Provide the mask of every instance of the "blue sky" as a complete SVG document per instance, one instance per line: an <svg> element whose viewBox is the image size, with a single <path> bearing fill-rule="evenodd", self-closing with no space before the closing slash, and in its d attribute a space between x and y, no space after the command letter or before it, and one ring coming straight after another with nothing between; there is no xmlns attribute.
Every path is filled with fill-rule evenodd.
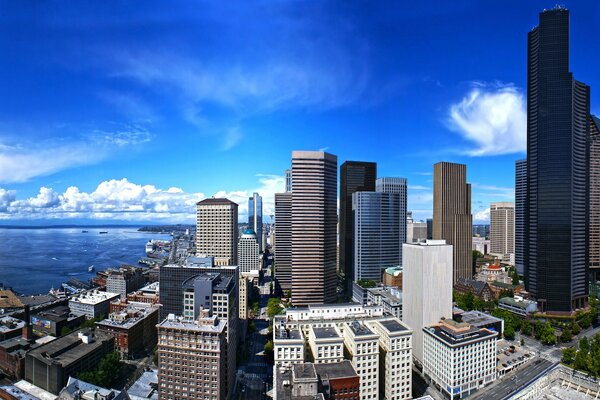
<svg viewBox="0 0 600 400"><path fill-rule="evenodd" d="M209 195L226 196L240 203L242 215L246 213L246 197L256 190L264 196L265 214L272 213L273 193L283 189L283 171L289 166L292 149L324 149L338 156L339 164L346 160L377 161L379 176L401 176L409 179L409 207L418 219L431 216L431 166L440 160L466 163L473 188L473 212L476 222L485 221L489 202L513 200L515 160L524 157L525 139L526 33L537 24L538 12L555 3L538 1L317 2L313 1L205 2L122 1L118 2L0 1L0 175L0 223L120 221L193 222L194 202ZM594 90L600 83L600 2L592 0L563 2L571 11L571 68L577 78L592 86L592 112L600 113Z"/></svg>

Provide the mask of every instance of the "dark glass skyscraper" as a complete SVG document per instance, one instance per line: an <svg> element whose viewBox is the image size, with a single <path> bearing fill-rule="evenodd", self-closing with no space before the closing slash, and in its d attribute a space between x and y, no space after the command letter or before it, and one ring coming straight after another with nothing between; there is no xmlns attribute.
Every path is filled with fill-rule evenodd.
<svg viewBox="0 0 600 400"><path fill-rule="evenodd" d="M519 275L524 275L525 270L524 263L524 255L525 213L527 185L527 161L524 159L516 161L515 178L515 266Z"/></svg>
<svg viewBox="0 0 600 400"><path fill-rule="evenodd" d="M340 192L339 237L339 269L344 275L348 285L354 277L353 267L354 263L354 252L353 241L354 229L352 203L352 194L359 191L367 191L374 192L377 173L377 167L376 163L370 162L346 161L341 165L340 172Z"/></svg>
<svg viewBox="0 0 600 400"><path fill-rule="evenodd" d="M588 189L589 87L575 80L569 69L569 11L559 7L539 13L539 25L528 34L528 106L527 129L527 195L525 215L525 243L524 260L527 290L537 298L541 311L567 313L585 306L587 299L588 244L587 233L588 211Z"/></svg>
<svg viewBox="0 0 600 400"><path fill-rule="evenodd" d="M589 193L589 250L589 256L590 280L595 286L597 290L600 279L600 119L594 116L590 116L590 140Z"/></svg>
<svg viewBox="0 0 600 400"><path fill-rule="evenodd" d="M259 252L262 252L263 236L262 203L262 197L257 193L253 193L253 197L250 197L248 201L248 224L250 229L254 230L259 246Z"/></svg>

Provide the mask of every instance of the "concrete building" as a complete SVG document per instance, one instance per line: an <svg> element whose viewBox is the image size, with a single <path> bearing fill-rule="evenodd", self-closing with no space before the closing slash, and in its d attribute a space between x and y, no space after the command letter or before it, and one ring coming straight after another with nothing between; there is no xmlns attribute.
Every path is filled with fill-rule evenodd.
<svg viewBox="0 0 600 400"><path fill-rule="evenodd" d="M159 399L204 399L219 400L228 398L227 374L226 323L215 316L210 317L206 314L201 314L197 321L189 322L172 317L165 320L158 324L158 360L159 370L158 375ZM235 364L228 367L235 369Z"/></svg>
<svg viewBox="0 0 600 400"><path fill-rule="evenodd" d="M366 325L358 321L345 323L343 334L344 338L344 344L351 360L352 365L357 372L360 378L360 400L375 400L379 398L379 335L375 333Z"/></svg>
<svg viewBox="0 0 600 400"><path fill-rule="evenodd" d="M148 304L159 304L160 284L157 280L157 282L153 282L143 287L138 290L127 295L127 301L132 302L136 302Z"/></svg>
<svg viewBox="0 0 600 400"><path fill-rule="evenodd" d="M83 314L77 314L72 313L68 306L60 305L52 308L43 310L33 314L31 317L31 323L34 335L39 336L51 335L56 337L61 336L64 327L71 330L81 325L85 320L86 316Z"/></svg>
<svg viewBox="0 0 600 400"><path fill-rule="evenodd" d="M107 388L103 388L75 378L73 377L69 377L67 384L59 393L58 400L130 400L130 398L125 390L120 391Z"/></svg>
<svg viewBox="0 0 600 400"><path fill-rule="evenodd" d="M399 255L400 263L402 260L402 245L406 242L407 234L406 228L407 208L407 182L406 178L394 177L384 177L376 179L376 192L388 194L395 194L399 195L400 201L400 210L399 221L400 219L399 245L400 251Z"/></svg>
<svg viewBox="0 0 600 400"><path fill-rule="evenodd" d="M525 159L516 161L515 168L515 266L519 275L523 276L525 272L524 259L524 253L525 249L524 245L525 237L525 213L527 189L527 161Z"/></svg>
<svg viewBox="0 0 600 400"><path fill-rule="evenodd" d="M240 238L238 245L238 257L240 274L254 274L258 276L261 266L261 260L260 249L256 234L252 229L248 229L243 232Z"/></svg>
<svg viewBox="0 0 600 400"><path fill-rule="evenodd" d="M360 379L353 367L350 361L345 360L339 363L319 364L314 365L315 370L319 379L319 386L327 399L336 400L336 399L345 400L354 400L358 399L360 388Z"/></svg>
<svg viewBox="0 0 600 400"><path fill-rule="evenodd" d="M156 326L158 323L159 306L155 305L140 303L126 303L125 308L118 311L112 312L108 315L108 318L96 323L97 330L113 336L115 349L120 355L122 359L128 359L152 351L157 343L157 333Z"/></svg>
<svg viewBox="0 0 600 400"><path fill-rule="evenodd" d="M335 363L343 361L344 357L344 340L340 331L337 327L333 326L329 327L321 327L311 326L309 330L308 341L312 361L317 364L320 363Z"/></svg>
<svg viewBox="0 0 600 400"><path fill-rule="evenodd" d="M541 311L565 315L587 306L588 296L588 257L589 187L590 87L574 78L569 65L570 17L568 9L558 6L553 9L545 10L539 14L539 25L528 32L527 147L527 185L525 221L525 281L527 291L536 298Z"/></svg>
<svg viewBox="0 0 600 400"><path fill-rule="evenodd" d="M119 293L123 299L126 298L127 294L141 288L145 283L145 279L142 273L142 269L131 266L124 265L116 269L112 269L108 271L108 275L106 279L106 292Z"/></svg>
<svg viewBox="0 0 600 400"><path fill-rule="evenodd" d="M494 255L502 259L514 259L515 243L515 204L511 202L496 202L490 204L490 254Z"/></svg>
<svg viewBox="0 0 600 400"><path fill-rule="evenodd" d="M375 182L377 175L377 164L373 162L347 161L340 166L340 192L339 237L339 271L343 274L346 279L345 286L348 289L355 276L354 271L354 237L355 233L353 203L353 194L356 192L375 192Z"/></svg>
<svg viewBox="0 0 600 400"><path fill-rule="evenodd" d="M471 202L471 185L466 182L467 172L466 165L446 162L441 162L434 165L434 198L433 221L433 239L440 240L445 240L447 244L452 245L453 251L453 283L457 282L459 277L472 278L474 274L472 262L472 225Z"/></svg>
<svg viewBox="0 0 600 400"><path fill-rule="evenodd" d="M252 197L248 198L248 223L249 229L255 232L255 236L259 246L259 253L262 253L263 249L263 220L262 197L258 193L254 192Z"/></svg>
<svg viewBox="0 0 600 400"><path fill-rule="evenodd" d="M383 271L387 268L401 265L401 232L406 229L402 216L405 212L406 201L397 193L365 192L355 192L352 196L352 206L354 213L354 275L353 279L355 283L361 280L367 280L381 282Z"/></svg>
<svg viewBox="0 0 600 400"><path fill-rule="evenodd" d="M384 286L389 286L398 287L401 291L402 287L402 267L391 267L384 270L383 278L383 282Z"/></svg>
<svg viewBox="0 0 600 400"><path fill-rule="evenodd" d="M600 119L594 115L590 115L590 145L589 149L590 153L589 164L589 226L588 233L589 239L589 261L590 279L594 285L600 281Z"/></svg>
<svg viewBox="0 0 600 400"><path fill-rule="evenodd" d="M423 372L447 395L451 398L462 398L472 394L476 390L494 381L497 377L496 366L496 344L498 337L498 332L475 328L466 323L460 323L450 320L443 320L438 324L423 328L424 336L424 345Z"/></svg>
<svg viewBox="0 0 600 400"><path fill-rule="evenodd" d="M112 301L121 297L120 293L103 292L96 290L90 290L90 291L77 294L69 300L69 308L74 315L85 315L86 318L90 319L108 315L109 311L109 306Z"/></svg>
<svg viewBox="0 0 600 400"><path fill-rule="evenodd" d="M447 244L442 240L428 240L423 244L404 244L403 279L403 322L414 330L413 349L413 355L421 365L423 360L423 336L422 331L423 327L436 323L442 318L452 319L452 289L453 275L452 263L453 257L452 246Z"/></svg>
<svg viewBox="0 0 600 400"><path fill-rule="evenodd" d="M385 315L390 315L402 319L402 293L400 289L396 287L384 286L379 286L372 288L363 288L354 282L353 287L353 301L363 304L365 306L381 306Z"/></svg>
<svg viewBox="0 0 600 400"><path fill-rule="evenodd" d="M336 300L336 290L337 278L336 274L337 254L337 157L328 153L316 151L293 151L292 156L292 302L296 305L330 303Z"/></svg>
<svg viewBox="0 0 600 400"><path fill-rule="evenodd" d="M237 260L238 252L237 248L238 242L238 205L230 200L223 198L208 198L197 203L196 243L196 255L215 257L214 261L217 266L224 266L237 265Z"/></svg>
<svg viewBox="0 0 600 400"><path fill-rule="evenodd" d="M287 366L305 361L305 342L302 333L299 329L295 328L288 329L284 324L274 326L273 331L274 355L274 362L276 367L281 366Z"/></svg>
<svg viewBox="0 0 600 400"><path fill-rule="evenodd" d="M275 194L275 238L274 242L275 264L275 278L278 288L285 292L292 289L292 192L280 193Z"/></svg>
<svg viewBox="0 0 600 400"><path fill-rule="evenodd" d="M397 319L384 319L366 323L371 329L375 333L379 336L379 353L380 383L379 391L382 395L380 398L387 400L403 400L412 398L412 330Z"/></svg>
<svg viewBox="0 0 600 400"><path fill-rule="evenodd" d="M87 371L95 369L102 358L114 349L114 340L112 336L102 332L85 331L79 330L33 349L27 353L25 363L25 379L31 383L47 391L57 395L63 387L67 384L69 376L74 376L80 372Z"/></svg>
<svg viewBox="0 0 600 400"><path fill-rule="evenodd" d="M491 244L490 240L480 237L472 237L472 250L474 250L478 251L484 255L485 255L489 254L490 248L490 244Z"/></svg>
<svg viewBox="0 0 600 400"><path fill-rule="evenodd" d="M533 314L538 311L537 303L534 301L526 299L521 296L515 296L514 298L508 297L503 298L499 299L498 303L498 307L506 310L523 317Z"/></svg>
<svg viewBox="0 0 600 400"><path fill-rule="evenodd" d="M11 316L6 315L0 317L0 342L9 339L21 336L23 328L26 326L26 322L22 320L15 318Z"/></svg>

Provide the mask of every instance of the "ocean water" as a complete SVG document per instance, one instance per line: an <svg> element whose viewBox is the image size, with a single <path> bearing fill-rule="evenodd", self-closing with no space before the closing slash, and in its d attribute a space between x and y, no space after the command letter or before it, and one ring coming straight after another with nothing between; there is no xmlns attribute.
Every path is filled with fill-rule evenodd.
<svg viewBox="0 0 600 400"><path fill-rule="evenodd" d="M140 232L134 227L112 228L79 228L13 229L0 228L0 282L20 293L29 294L47 293L52 287L56 288L73 277L86 282L97 272L88 272L88 267L93 264L96 271L125 264L137 265L139 258L145 256L145 243L151 239L169 240L171 236L152 233ZM107 234L99 234L100 231L107 231ZM89 233L81 233L85 229Z"/></svg>

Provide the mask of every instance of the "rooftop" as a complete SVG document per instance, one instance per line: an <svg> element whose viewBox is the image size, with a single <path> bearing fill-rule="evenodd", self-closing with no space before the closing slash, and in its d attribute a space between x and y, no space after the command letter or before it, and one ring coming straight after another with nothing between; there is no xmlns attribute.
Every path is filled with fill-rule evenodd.
<svg viewBox="0 0 600 400"><path fill-rule="evenodd" d="M237 204L226 198L208 198L195 203L198 205L233 205L237 206Z"/></svg>
<svg viewBox="0 0 600 400"><path fill-rule="evenodd" d="M78 302L76 303L95 305L103 302L112 300L118 297L120 297L120 293L103 292L96 290L92 290L94 291L90 291L76 295L69 302Z"/></svg>
<svg viewBox="0 0 600 400"><path fill-rule="evenodd" d="M351 363L348 359L338 363L331 363L315 364L315 369L318 375L323 379L353 378L358 376Z"/></svg>
<svg viewBox="0 0 600 400"><path fill-rule="evenodd" d="M307 379L316 380L317 376L314 364L310 363L297 363L292 366L292 374L294 381L301 379Z"/></svg>
<svg viewBox="0 0 600 400"><path fill-rule="evenodd" d="M113 338L109 335L98 331L92 333L94 340L86 345L78 335L84 331L78 330L60 338L31 350L28 354L48 364L53 363L61 365L65 367L80 359L86 355L94 351L98 348L103 346L104 342Z"/></svg>
<svg viewBox="0 0 600 400"><path fill-rule="evenodd" d="M525 310L532 303L536 303L530 300L520 300L520 301L510 297L500 298L499 303L500 303L504 304L523 309Z"/></svg>
<svg viewBox="0 0 600 400"><path fill-rule="evenodd" d="M136 325L154 313L158 313L158 306L151 307L146 304L138 307L128 303L128 307L122 311L111 313L108 319L97 322L97 326L115 327L119 327L124 329L128 329Z"/></svg>
<svg viewBox="0 0 600 400"><path fill-rule="evenodd" d="M364 324L357 321L353 321L353 322L347 324L354 336L365 336L374 335L374 333L365 325Z"/></svg>
<svg viewBox="0 0 600 400"><path fill-rule="evenodd" d="M450 320L443 320L440 324L423 328L424 331L429 333L446 344L447 345L452 347L459 346L475 341L497 337L499 333L484 329L475 328L466 323L460 323Z"/></svg>
<svg viewBox="0 0 600 400"><path fill-rule="evenodd" d="M24 305L14 293L10 290L0 290L0 308L12 309L13 308L22 308Z"/></svg>
<svg viewBox="0 0 600 400"><path fill-rule="evenodd" d="M275 328L275 339L284 340L300 340L302 339L302 335L299 329L298 329L297 329Z"/></svg>
<svg viewBox="0 0 600 400"><path fill-rule="evenodd" d="M316 338L320 339L341 338L337 330L333 327L310 327L313 331Z"/></svg>
<svg viewBox="0 0 600 400"><path fill-rule="evenodd" d="M221 320L215 319L212 324L187 321L175 317L171 318L171 314L169 317L161 322L156 326L159 328L161 327L173 329L177 329L189 331L208 332L221 333L225 328L226 322Z"/></svg>
<svg viewBox="0 0 600 400"><path fill-rule="evenodd" d="M4 333L16 330L21 329L25 326L25 321L11 317L12 316L3 316L5 317L0 317L0 333Z"/></svg>
<svg viewBox="0 0 600 400"><path fill-rule="evenodd" d="M32 316L37 318L56 322L61 321L68 319L71 314L70 309L66 306L62 305L53 308L41 311Z"/></svg>
<svg viewBox="0 0 600 400"><path fill-rule="evenodd" d="M388 320L383 320L377 321L389 332L400 332L409 330L409 328L398 320L396 319L390 319Z"/></svg>
<svg viewBox="0 0 600 400"><path fill-rule="evenodd" d="M147 371L142 374L127 391L128 395L133 399L145 399L158 400L158 370L150 370L152 371Z"/></svg>

